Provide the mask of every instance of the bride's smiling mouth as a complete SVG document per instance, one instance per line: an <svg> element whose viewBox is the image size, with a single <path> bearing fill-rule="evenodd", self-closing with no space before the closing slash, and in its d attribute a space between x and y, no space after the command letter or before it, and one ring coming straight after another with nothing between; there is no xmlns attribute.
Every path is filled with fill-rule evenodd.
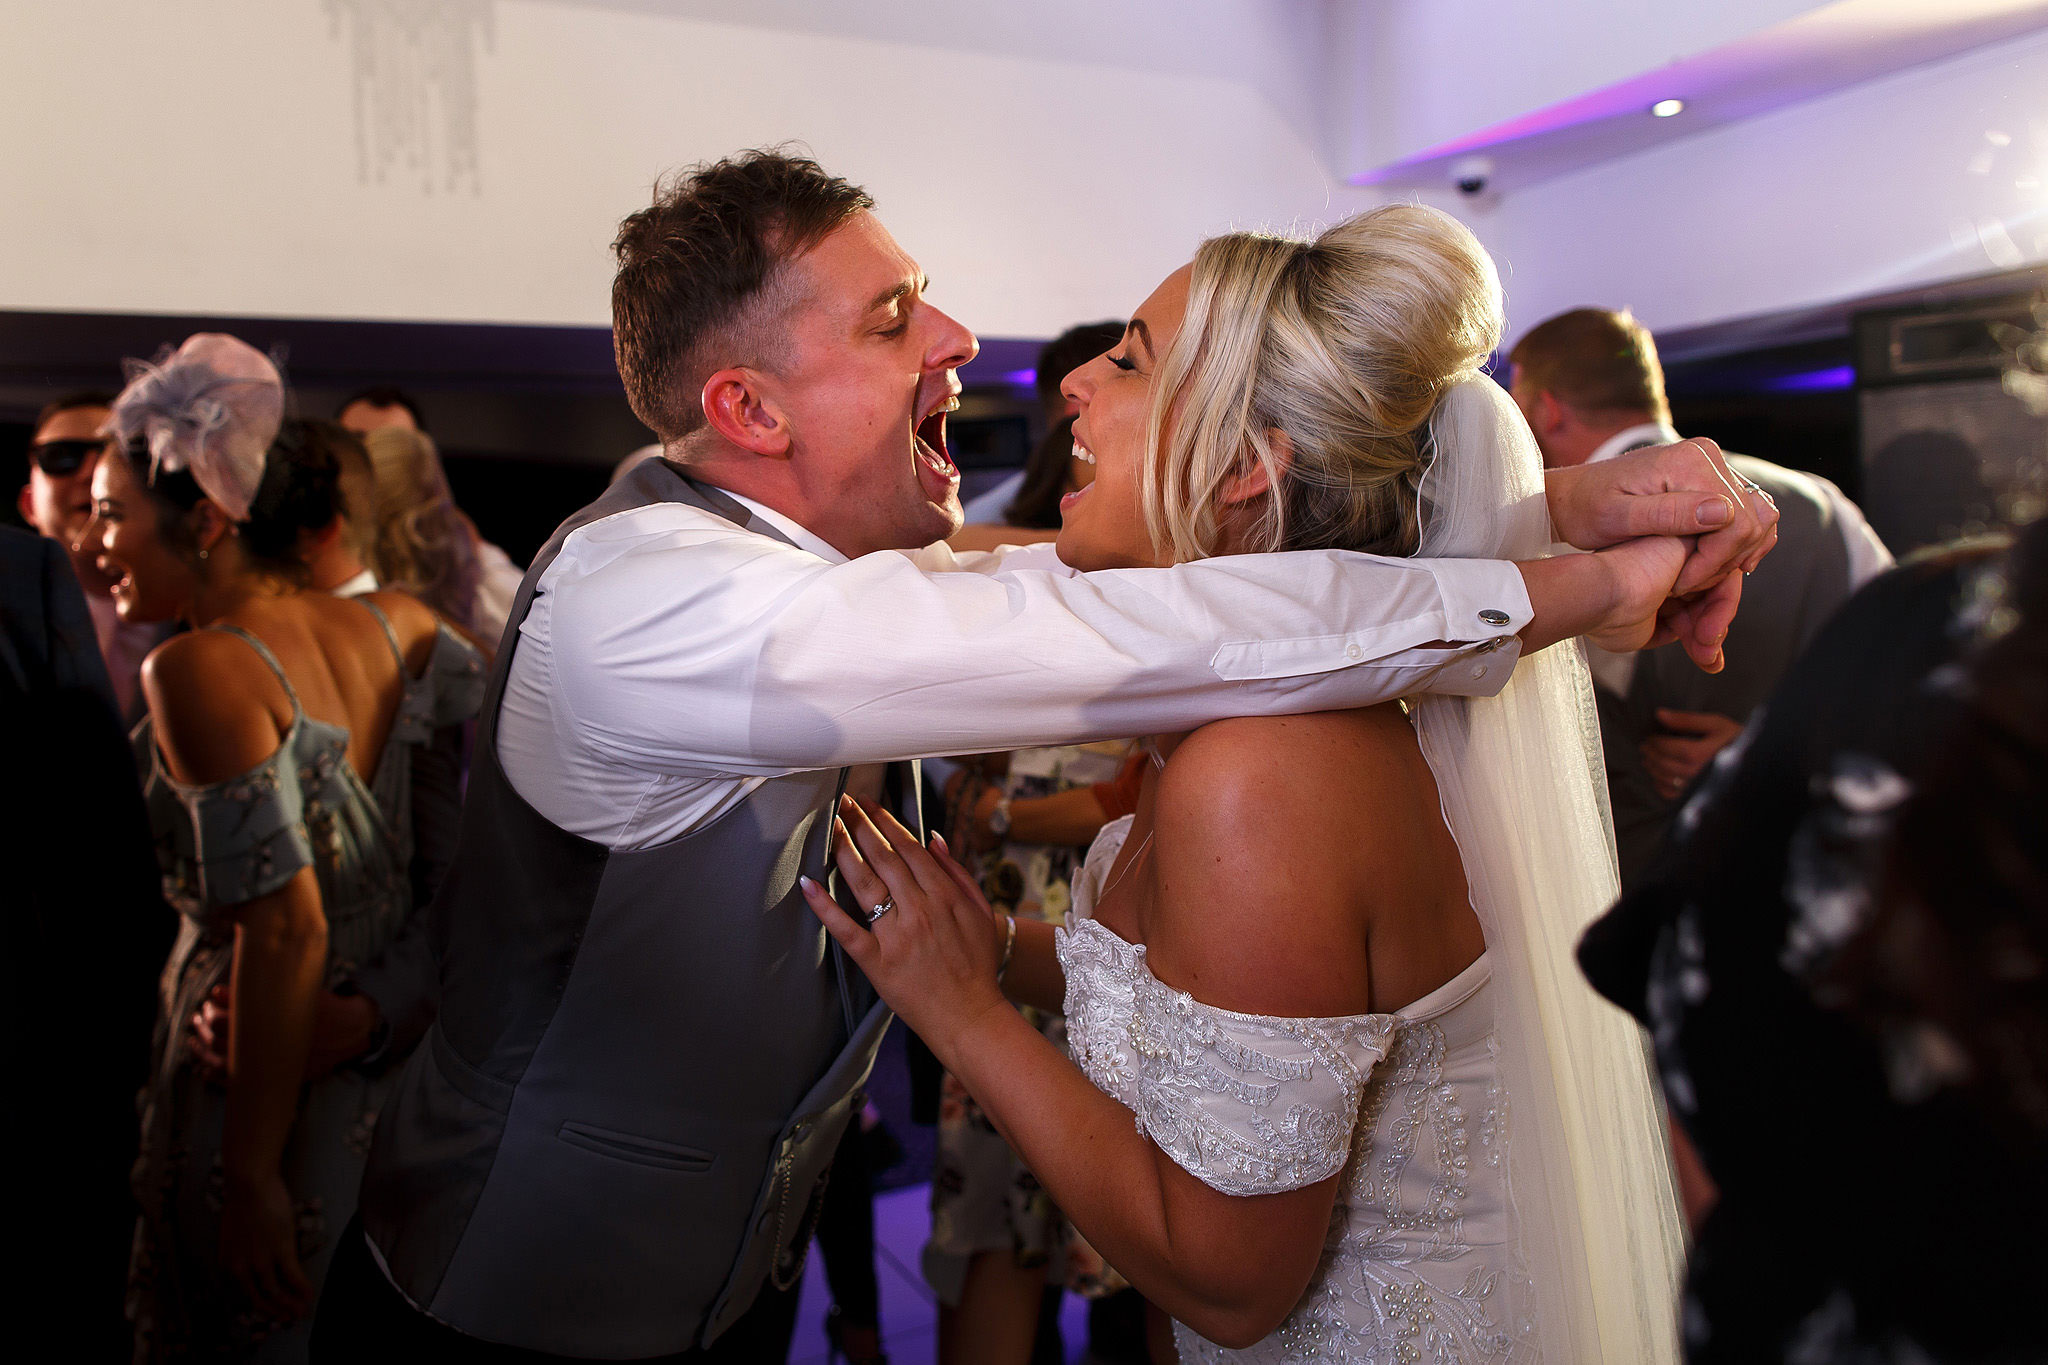
<svg viewBox="0 0 2048 1365"><path fill-rule="evenodd" d="M1097 464L1097 457L1077 435L1072 444L1072 459L1092 466ZM1095 486L1092 482L1062 496L1058 504L1062 514L1080 501Z"/></svg>

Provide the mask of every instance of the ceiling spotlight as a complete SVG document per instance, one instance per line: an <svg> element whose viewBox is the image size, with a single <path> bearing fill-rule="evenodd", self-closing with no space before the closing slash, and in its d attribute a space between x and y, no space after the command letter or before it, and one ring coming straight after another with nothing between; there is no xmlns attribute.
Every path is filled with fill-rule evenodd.
<svg viewBox="0 0 2048 1365"><path fill-rule="evenodd" d="M1684 101L1674 98L1659 101L1652 105L1650 111L1655 117L1664 118L1675 116L1684 110L1685 106Z"/></svg>

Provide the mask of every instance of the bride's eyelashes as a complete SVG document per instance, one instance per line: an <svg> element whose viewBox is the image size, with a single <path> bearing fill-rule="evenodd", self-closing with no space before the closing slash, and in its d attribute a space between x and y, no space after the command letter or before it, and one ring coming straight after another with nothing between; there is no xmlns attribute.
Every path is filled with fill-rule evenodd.
<svg viewBox="0 0 2048 1365"><path fill-rule="evenodd" d="M1114 354L1106 354L1104 358L1114 366L1120 370L1128 372L1135 371L1137 367L1134 362L1128 356L1120 357Z"/></svg>

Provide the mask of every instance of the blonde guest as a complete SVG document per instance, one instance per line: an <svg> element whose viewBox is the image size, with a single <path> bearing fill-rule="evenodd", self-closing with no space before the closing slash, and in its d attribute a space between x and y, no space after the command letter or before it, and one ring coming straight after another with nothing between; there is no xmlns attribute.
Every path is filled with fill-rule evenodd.
<svg viewBox="0 0 2048 1365"><path fill-rule="evenodd" d="M489 648L496 648L524 572L498 547L482 538L471 520L455 504L433 439L415 429L393 426L371 431L363 436L374 478L374 535L367 557L381 584L411 592Z"/></svg>

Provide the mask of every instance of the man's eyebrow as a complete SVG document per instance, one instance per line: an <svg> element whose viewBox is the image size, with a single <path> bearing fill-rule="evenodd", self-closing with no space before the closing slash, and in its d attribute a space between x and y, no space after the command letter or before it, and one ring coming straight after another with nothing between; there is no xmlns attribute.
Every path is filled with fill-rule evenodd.
<svg viewBox="0 0 2048 1365"><path fill-rule="evenodd" d="M1127 330L1134 340L1142 343L1149 358L1156 359L1156 352L1148 324L1141 318L1132 318L1128 324Z"/></svg>
<svg viewBox="0 0 2048 1365"><path fill-rule="evenodd" d="M913 280L903 280L876 296L867 306L863 313L870 313L890 306L915 292L920 293L928 291L930 287L930 280L928 276Z"/></svg>

